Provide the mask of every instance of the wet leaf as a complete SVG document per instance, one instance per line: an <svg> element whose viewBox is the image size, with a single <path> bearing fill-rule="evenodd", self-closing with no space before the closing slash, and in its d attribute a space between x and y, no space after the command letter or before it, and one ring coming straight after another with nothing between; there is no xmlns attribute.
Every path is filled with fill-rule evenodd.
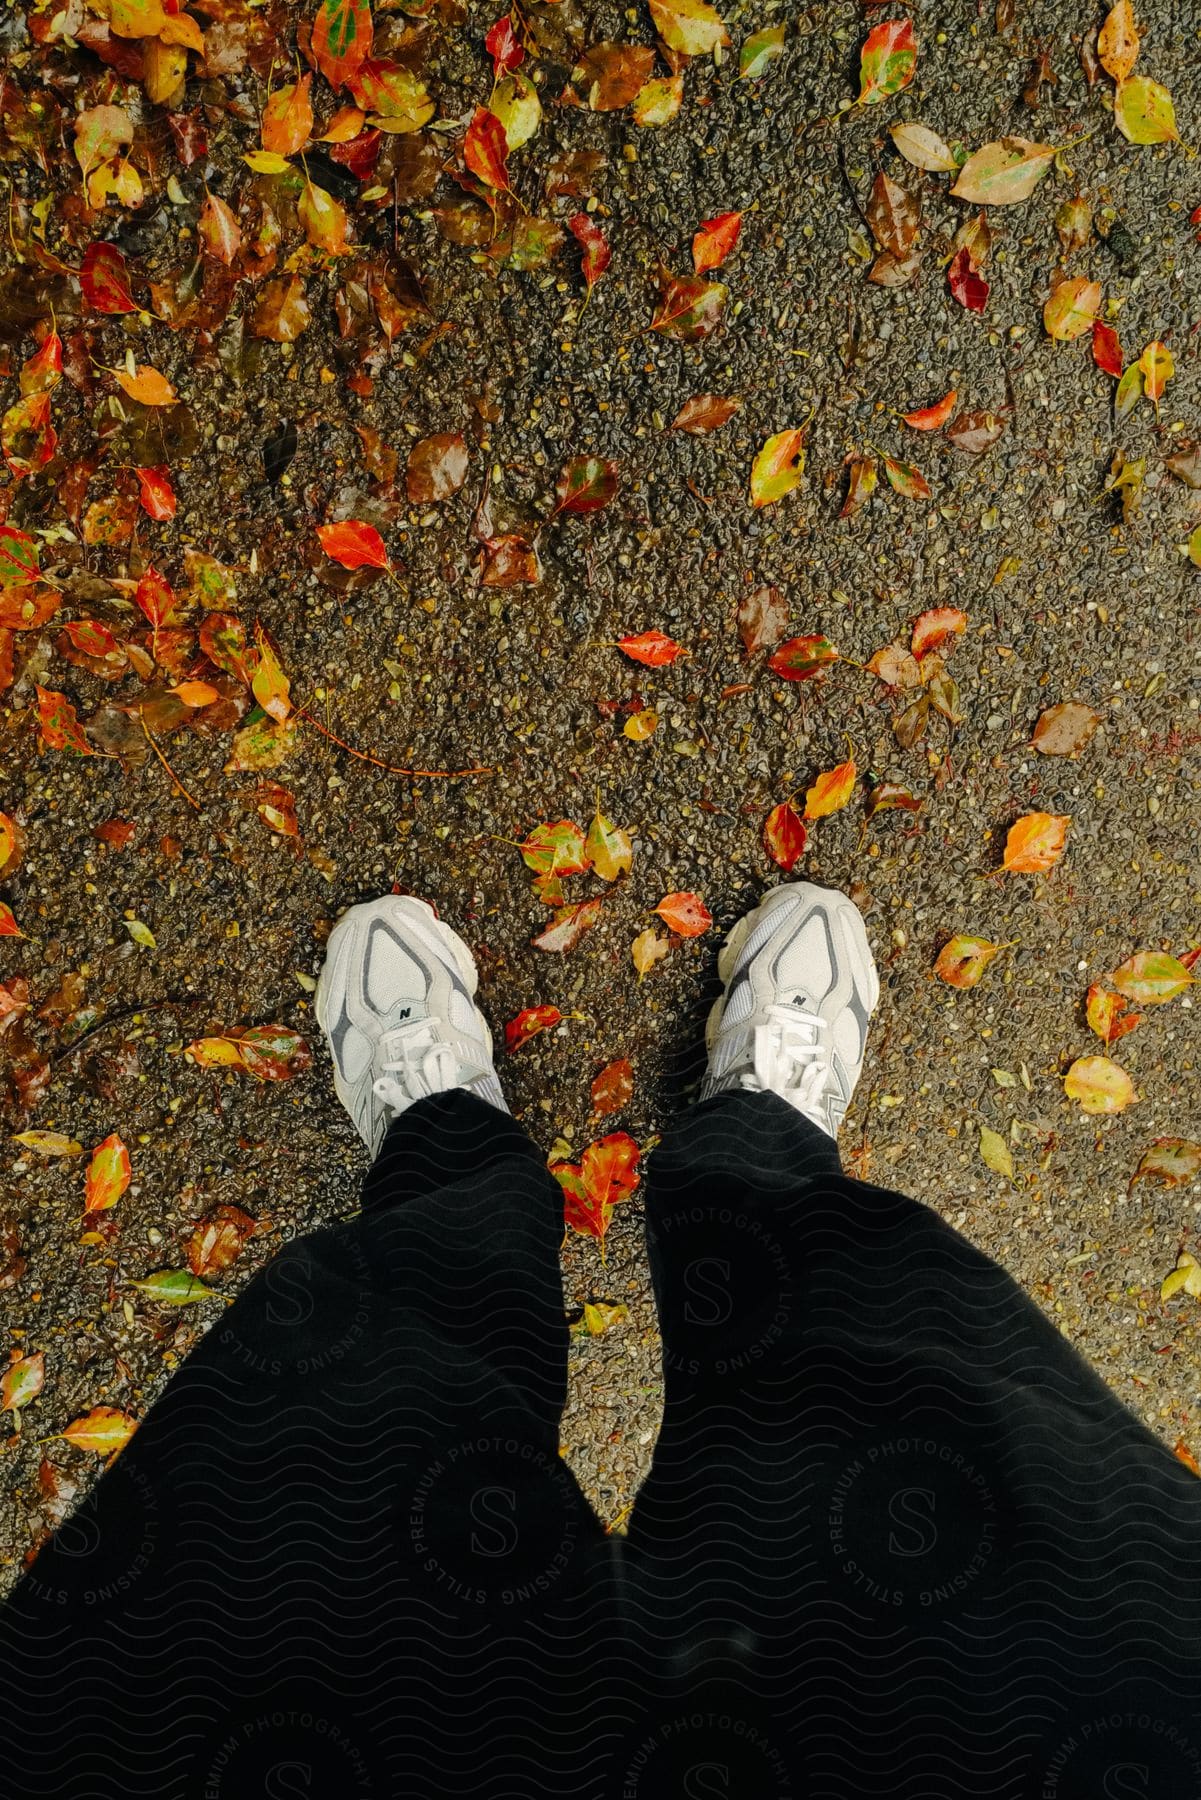
<svg viewBox="0 0 1201 1800"><path fill-rule="evenodd" d="M457 433L432 434L419 441L410 452L406 468L406 491L412 504L439 503L453 497L463 487L468 471L469 461L466 441Z"/></svg>
<svg viewBox="0 0 1201 1800"><path fill-rule="evenodd" d="M911 19L906 18L884 22L870 31L861 49L860 62L861 88L857 104L876 104L903 90L912 81L917 59L917 47Z"/></svg>
<svg viewBox="0 0 1201 1800"><path fill-rule="evenodd" d="M629 835L601 813L598 805L588 832L585 849L586 861L600 879L611 882L628 873L632 862L632 845Z"/></svg>
<svg viewBox="0 0 1201 1800"><path fill-rule="evenodd" d="M691 435L702 435L721 427L742 407L741 399L711 394L703 394L687 400L673 421L671 429L683 431Z"/></svg>
<svg viewBox="0 0 1201 1800"><path fill-rule="evenodd" d="M1119 992L1129 999L1143 1005L1163 1004L1183 992L1192 985L1194 979L1189 970L1175 957L1165 952L1142 951L1123 962L1111 977Z"/></svg>
<svg viewBox="0 0 1201 1800"><path fill-rule="evenodd" d="M1120 421L1129 414L1142 396L1143 390L1143 380L1142 371L1138 363L1132 363L1121 377L1115 395L1115 419Z"/></svg>
<svg viewBox="0 0 1201 1800"><path fill-rule="evenodd" d="M1164 344L1154 340L1144 348L1137 365L1143 376L1144 395L1155 403L1158 411L1158 402L1162 397L1166 383L1176 372L1171 350Z"/></svg>
<svg viewBox="0 0 1201 1800"><path fill-rule="evenodd" d="M102 1456L113 1456L123 1448L137 1428L137 1422L126 1413L107 1406L97 1406L67 1426L60 1437L77 1448L91 1451Z"/></svg>
<svg viewBox="0 0 1201 1800"><path fill-rule="evenodd" d="M198 633L200 648L217 669L231 675L249 689L252 676L249 658L249 649L244 629L235 615L214 611L205 618Z"/></svg>
<svg viewBox="0 0 1201 1800"><path fill-rule="evenodd" d="M587 298L590 299L595 283L608 268L612 258L611 249L599 227L586 212L578 212L567 221L568 229L580 244L582 252L581 266L585 281Z"/></svg>
<svg viewBox="0 0 1201 1800"><path fill-rule="evenodd" d="M313 113L310 97L312 75L306 74L296 83L283 86L271 95L264 109L261 127L261 142L265 150L285 158L293 156L305 147L312 133Z"/></svg>
<svg viewBox="0 0 1201 1800"><path fill-rule="evenodd" d="M1092 355L1097 367L1120 381L1123 371L1123 361L1120 340L1116 329L1100 320L1094 319L1092 326Z"/></svg>
<svg viewBox="0 0 1201 1800"><path fill-rule="evenodd" d="M970 989L978 983L985 970L1002 946L978 937L958 935L951 938L939 952L933 966L933 972L948 985L961 990Z"/></svg>
<svg viewBox="0 0 1201 1800"><path fill-rule="evenodd" d="M83 1154L83 1146L76 1140L58 1132L41 1130L28 1130L14 1136L13 1141L44 1156L51 1157L71 1157Z"/></svg>
<svg viewBox="0 0 1201 1800"><path fill-rule="evenodd" d="M139 310L129 290L128 272L124 256L116 246L108 242L93 242L85 249L80 268L80 283L85 301L94 310L103 314L120 314Z"/></svg>
<svg viewBox="0 0 1201 1800"><path fill-rule="evenodd" d="M556 910L550 925L530 941L534 946L544 951L555 953L565 953L576 947L585 933L597 923L603 903L601 899L595 898L562 907Z"/></svg>
<svg viewBox="0 0 1201 1800"><path fill-rule="evenodd" d="M905 785L894 781L878 781L871 787L868 795L866 817L867 821L874 819L880 812L899 809L915 813L919 812L922 804Z"/></svg>
<svg viewBox="0 0 1201 1800"><path fill-rule="evenodd" d="M805 463L805 431L804 427L786 430L769 437L755 457L750 474L750 492L753 505L758 508L778 501L796 488L803 476Z"/></svg>
<svg viewBox="0 0 1201 1800"><path fill-rule="evenodd" d="M0 937L24 938L25 934L21 930L11 909L6 903L0 902Z"/></svg>
<svg viewBox="0 0 1201 1800"><path fill-rule="evenodd" d="M535 548L529 540L520 534L505 534L484 540L480 581L482 586L500 588L523 584L537 584L541 579L541 572Z"/></svg>
<svg viewBox="0 0 1201 1800"><path fill-rule="evenodd" d="M0 812L0 878L9 879L17 872L23 857L24 839L21 829L13 818L8 813Z"/></svg>
<svg viewBox="0 0 1201 1800"><path fill-rule="evenodd" d="M925 478L914 465L883 455L881 459L884 472L892 489L904 497L915 499L927 499L931 497L931 490Z"/></svg>
<svg viewBox="0 0 1201 1800"><path fill-rule="evenodd" d="M1192 1140L1165 1137L1155 1140L1143 1154L1131 1179L1130 1187L1140 1180L1148 1179L1160 1182L1169 1187L1179 1186L1196 1178L1201 1171L1201 1143Z"/></svg>
<svg viewBox="0 0 1201 1800"><path fill-rule="evenodd" d="M1100 722L1100 716L1089 707L1081 703L1064 702L1047 709L1040 715L1031 740L1033 747L1045 756L1075 756L1087 746Z"/></svg>
<svg viewBox="0 0 1201 1800"><path fill-rule="evenodd" d="M114 1132L104 1139L93 1151L86 1174L85 1191L85 1212L89 1214L112 1209L130 1186L131 1166L127 1148L119 1135Z"/></svg>
<svg viewBox="0 0 1201 1800"><path fill-rule="evenodd" d="M941 400L927 407L903 415L903 422L915 430L926 431L938 429L945 424L950 417L957 399L957 390L952 388Z"/></svg>
<svg viewBox="0 0 1201 1800"><path fill-rule="evenodd" d="M345 209L324 189L307 180L298 203L298 215L308 243L329 258L352 253L347 243L348 220Z"/></svg>
<svg viewBox="0 0 1201 1800"><path fill-rule="evenodd" d="M839 658L839 652L824 635L794 637L780 646L769 659L768 666L774 673L789 681L803 681L815 676Z"/></svg>
<svg viewBox="0 0 1201 1800"><path fill-rule="evenodd" d="M640 979L648 973L655 963L667 956L670 946L670 940L659 936L653 929L649 927L635 937L631 945L631 956Z"/></svg>
<svg viewBox="0 0 1201 1800"><path fill-rule="evenodd" d="M744 594L739 603L737 613L737 625L747 654L752 655L779 642L788 627L788 605L780 590L772 586L762 586Z"/></svg>
<svg viewBox="0 0 1201 1800"><path fill-rule="evenodd" d="M146 365L139 365L132 374L126 369L113 370L114 376L122 390L138 404L149 407L164 407L177 405L178 396L170 381L158 371Z"/></svg>
<svg viewBox="0 0 1201 1800"><path fill-rule="evenodd" d="M810 821L831 815L845 807L851 797L857 777L856 763L853 757L834 768L821 774L807 791L804 817Z"/></svg>
<svg viewBox="0 0 1201 1800"><path fill-rule="evenodd" d="M134 594L135 601L151 626L156 632L170 621L175 604L175 595L170 585L162 574L152 566L148 566L138 581Z"/></svg>
<svg viewBox="0 0 1201 1800"><path fill-rule="evenodd" d="M608 506L617 494L619 482L618 464L595 456L576 456L565 465L557 481L555 491L557 499L556 512L594 513Z"/></svg>
<svg viewBox="0 0 1201 1800"><path fill-rule="evenodd" d="M919 615L913 626L910 645L913 656L919 660L964 632L967 624L967 615L959 608L945 606L931 609Z"/></svg>
<svg viewBox="0 0 1201 1800"><path fill-rule="evenodd" d="M682 74L648 81L642 86L632 102L631 115L634 123L641 128L656 128L669 124L678 114L684 98L684 79Z"/></svg>
<svg viewBox="0 0 1201 1800"><path fill-rule="evenodd" d="M21 395L27 398L50 390L56 386L63 373L63 350L62 341L57 331L52 329L46 334L38 351L24 363L20 373L19 383Z"/></svg>
<svg viewBox="0 0 1201 1800"><path fill-rule="evenodd" d="M1091 329L1103 296L1101 284L1081 276L1063 281L1056 287L1043 308L1044 326L1050 336L1061 341L1072 341Z"/></svg>
<svg viewBox="0 0 1201 1800"><path fill-rule="evenodd" d="M954 256L948 268L948 283L953 297L967 310L980 313L985 310L990 290L989 285L973 260L968 247L963 247Z"/></svg>
<svg viewBox="0 0 1201 1800"><path fill-rule="evenodd" d="M0 1409L19 1413L20 1409L34 1401L43 1391L45 1375L45 1358L43 1352L35 1352L12 1361L5 1370L0 1385Z"/></svg>
<svg viewBox="0 0 1201 1800"><path fill-rule="evenodd" d="M789 800L772 807L765 822L763 836L765 849L773 861L787 873L791 872L805 850L807 839L807 830L803 821Z"/></svg>
<svg viewBox="0 0 1201 1800"><path fill-rule="evenodd" d="M1128 1074L1116 1063L1104 1056L1085 1056L1073 1062L1066 1076L1064 1086L1067 1097L1078 1101L1083 1111L1089 1114L1110 1114L1119 1112L1138 1098Z"/></svg>
<svg viewBox="0 0 1201 1800"><path fill-rule="evenodd" d="M1055 215L1055 228L1065 255L1069 255L1085 246L1091 234L1092 224L1092 210L1084 199L1078 196L1062 202Z"/></svg>
<svg viewBox="0 0 1201 1800"><path fill-rule="evenodd" d="M26 533L10 525L1 525L0 530L0 587L6 588L28 584L39 575L39 552L35 541Z"/></svg>
<svg viewBox="0 0 1201 1800"><path fill-rule="evenodd" d="M719 47L728 45L730 41L721 17L707 0L649 0L649 8L655 28L670 49L688 56L705 56Z"/></svg>
<svg viewBox="0 0 1201 1800"><path fill-rule="evenodd" d="M939 172L956 172L958 165L952 152L939 135L919 122L906 122L890 127L890 135L897 151L911 165L924 170Z"/></svg>
<svg viewBox="0 0 1201 1800"><path fill-rule="evenodd" d="M206 1217L198 1221L187 1246L188 1266L195 1277L204 1278L220 1273L234 1262L244 1244L257 1231L256 1221L236 1205L222 1204Z"/></svg>
<svg viewBox="0 0 1201 1800"><path fill-rule="evenodd" d="M251 314L251 331L253 336L280 343L293 343L311 324L311 313L303 277L293 274L268 281L260 292Z"/></svg>
<svg viewBox="0 0 1201 1800"><path fill-rule="evenodd" d="M127 1284L154 1301L164 1304L175 1305L193 1304L215 1296L214 1291L187 1269L159 1270L142 1280L132 1281Z"/></svg>
<svg viewBox="0 0 1201 1800"><path fill-rule="evenodd" d="M1201 1264L1190 1252L1181 1251L1175 1269L1165 1278L1160 1289L1160 1299L1165 1301L1173 1297L1177 1292L1182 1291L1197 1299L1201 1299Z"/></svg>
<svg viewBox="0 0 1201 1800"><path fill-rule="evenodd" d="M589 866L584 833L570 820L560 820L538 824L519 847L525 866L539 877L557 879L582 872Z"/></svg>
<svg viewBox="0 0 1201 1800"><path fill-rule="evenodd" d="M152 931L142 920L127 918L122 921L132 941L141 947L153 949L157 948L157 941Z"/></svg>
<svg viewBox="0 0 1201 1800"><path fill-rule="evenodd" d="M587 50L572 71L572 84L582 92L590 110L594 112L617 111L635 101L650 79L655 65L655 51L648 46L601 43Z"/></svg>
<svg viewBox="0 0 1201 1800"><path fill-rule="evenodd" d="M513 1053L541 1032L553 1029L561 1023L563 1015L557 1006L545 1004L523 1009L504 1025L506 1051Z"/></svg>
<svg viewBox="0 0 1201 1800"><path fill-rule="evenodd" d="M1039 873L1047 871L1057 863L1065 848L1069 817L1034 811L1018 819L1011 827L1007 835L1002 865L1010 873Z"/></svg>
<svg viewBox="0 0 1201 1800"><path fill-rule="evenodd" d="M370 52L373 35L373 22L368 0L321 0L311 31L311 49L321 73L334 89L339 88L354 76Z"/></svg>
<svg viewBox="0 0 1201 1800"><path fill-rule="evenodd" d="M262 783L256 791L254 799L256 812L265 825L272 831L283 836L299 838L300 833L295 807L295 799L290 791L276 783Z"/></svg>
<svg viewBox="0 0 1201 1800"><path fill-rule="evenodd" d="M282 724L289 718L292 709L289 695L290 683L269 640L259 624L256 628L256 642L258 657L252 680L252 693L258 704L269 717Z"/></svg>
<svg viewBox="0 0 1201 1800"><path fill-rule="evenodd" d="M282 724L261 713L256 713L248 724L235 733L224 773L259 772L277 767L296 750L300 736L295 715Z"/></svg>
<svg viewBox="0 0 1201 1800"><path fill-rule="evenodd" d="M982 1161L993 1171L1011 1182L1015 1178L1011 1152L1004 1138L990 1126L980 1124L979 1150Z"/></svg>
<svg viewBox="0 0 1201 1800"><path fill-rule="evenodd" d="M1178 140L1174 106L1171 95L1165 87L1146 76L1133 76L1118 84L1114 102L1114 118L1120 130L1130 143L1148 145Z"/></svg>
<svg viewBox="0 0 1201 1800"><path fill-rule="evenodd" d="M464 146L464 160L468 169L486 186L498 192L508 192L510 185L507 167L508 143L504 127L496 115L484 107L477 107L468 130Z"/></svg>
<svg viewBox="0 0 1201 1800"><path fill-rule="evenodd" d="M57 443L57 434L51 421L51 393L43 391L29 395L7 409L0 424L0 444L10 471L19 478L29 475L44 467L53 456Z"/></svg>
<svg viewBox="0 0 1201 1800"><path fill-rule="evenodd" d="M410 70L396 61L367 57L347 83L355 102L370 115L368 122L372 129L392 135L404 135L420 131L432 118L435 106L423 82Z"/></svg>
<svg viewBox="0 0 1201 1800"><path fill-rule="evenodd" d="M710 336L720 323L728 300L728 289L724 283L708 281L698 276L673 277L667 270L659 270L661 296L651 322L651 329L684 342L698 341Z"/></svg>
<svg viewBox="0 0 1201 1800"><path fill-rule="evenodd" d="M591 1098L594 1111L602 1117L616 1113L624 1109L632 1099L634 1087L634 1079L632 1066L628 1059L620 1058L609 1063L594 1079L591 1085Z"/></svg>
<svg viewBox="0 0 1201 1800"><path fill-rule="evenodd" d="M856 457L850 462L848 470L848 484L847 493L838 516L842 518L852 519L858 516L878 486L878 465L875 457Z"/></svg>
<svg viewBox="0 0 1201 1800"><path fill-rule="evenodd" d="M62 692L45 689L39 686L35 690L37 697L41 740L48 748L83 755L93 755L92 748L84 737L78 722L74 706Z"/></svg>
<svg viewBox="0 0 1201 1800"><path fill-rule="evenodd" d="M636 635L628 635L617 641L617 647L632 660L649 667L669 666L681 655L686 653L678 643L657 630L649 630Z"/></svg>
<svg viewBox="0 0 1201 1800"><path fill-rule="evenodd" d="M699 895L690 891L676 891L665 896L653 910L676 935L686 938L699 936L709 929L713 922L711 914Z"/></svg>
<svg viewBox="0 0 1201 1800"><path fill-rule="evenodd" d="M283 1081L291 1079L307 1070L311 1065L312 1057L307 1043L297 1034L277 1025L265 1025L223 1035L198 1039L186 1045L186 1054L200 1067L235 1067L259 1080Z"/></svg>
<svg viewBox="0 0 1201 1800"><path fill-rule="evenodd" d="M543 115L537 88L525 74L506 75L495 87L488 108L501 122L505 135L507 150L510 154L531 140L538 130Z"/></svg>
<svg viewBox="0 0 1201 1800"><path fill-rule="evenodd" d="M946 428L947 441L956 449L965 454L981 455L997 442L1005 430L1005 421L989 410L959 414Z"/></svg>
<svg viewBox="0 0 1201 1800"><path fill-rule="evenodd" d="M349 569L369 567L387 570L390 565L386 549L377 528L363 521L347 520L315 528L324 552L342 567Z"/></svg>
<svg viewBox="0 0 1201 1800"><path fill-rule="evenodd" d="M511 12L501 15L490 28L485 38L485 47L493 62L494 81L499 81L502 76L516 68L525 60L525 52L517 37Z"/></svg>
<svg viewBox="0 0 1201 1800"><path fill-rule="evenodd" d="M1097 55L1102 66L1116 83L1120 84L1130 75L1137 58L1140 40L1130 0L1118 0L1109 12L1099 32L1097 43Z"/></svg>
<svg viewBox="0 0 1201 1800"><path fill-rule="evenodd" d="M95 169L114 158L123 148L133 143L134 127L130 115L124 108L110 105L101 105L81 111L74 120L75 154L85 178Z"/></svg>
<svg viewBox="0 0 1201 1800"><path fill-rule="evenodd" d="M773 61L783 53L787 29L786 25L781 24L761 30L744 40L739 53L739 79L754 80L761 78Z"/></svg>
<svg viewBox="0 0 1201 1800"><path fill-rule="evenodd" d="M865 211L866 221L878 246L898 258L906 256L917 235L921 213L919 200L880 171L875 178Z"/></svg>
<svg viewBox="0 0 1201 1800"><path fill-rule="evenodd" d="M1017 203L1027 199L1048 171L1057 152L1055 146L1036 143L1017 136L1010 136L986 145L974 153L963 166L951 191L954 197L979 204L1004 205Z"/></svg>
<svg viewBox="0 0 1201 1800"><path fill-rule="evenodd" d="M1107 1046L1137 1028L1142 1016L1138 1014L1127 1015L1128 1001L1122 996L1107 991L1095 982L1089 987L1086 1003L1087 1023Z"/></svg>
<svg viewBox="0 0 1201 1800"><path fill-rule="evenodd" d="M692 244L692 254L695 274L700 275L722 266L737 245L741 231L742 212L732 211L723 213L703 222L695 233Z"/></svg>
<svg viewBox="0 0 1201 1800"><path fill-rule="evenodd" d="M157 522L163 522L174 517L177 509L176 496L166 466L136 467L135 472L138 480L140 504L149 517Z"/></svg>

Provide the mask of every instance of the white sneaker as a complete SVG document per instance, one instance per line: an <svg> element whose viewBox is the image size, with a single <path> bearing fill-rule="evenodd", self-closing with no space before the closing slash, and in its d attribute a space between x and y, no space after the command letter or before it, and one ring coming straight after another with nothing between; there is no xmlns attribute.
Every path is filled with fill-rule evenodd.
<svg viewBox="0 0 1201 1800"><path fill-rule="evenodd" d="M332 930L316 996L316 1015L331 1047L336 1092L371 1152L377 1153L391 1121L418 1099L454 1088L466 1088L503 1111L508 1111L493 1064L491 1033L474 1000L478 977L472 954L458 935L437 918L430 904L412 897L389 896L350 908Z"/></svg>
<svg viewBox="0 0 1201 1800"><path fill-rule="evenodd" d="M702 1098L731 1089L775 1092L832 1137L836 1137L861 1071L869 1019L879 997L879 980L859 909L846 895L803 882L777 887L733 928L719 958L719 972L727 988L710 1013L706 1034L710 1065L701 1089Z"/></svg>

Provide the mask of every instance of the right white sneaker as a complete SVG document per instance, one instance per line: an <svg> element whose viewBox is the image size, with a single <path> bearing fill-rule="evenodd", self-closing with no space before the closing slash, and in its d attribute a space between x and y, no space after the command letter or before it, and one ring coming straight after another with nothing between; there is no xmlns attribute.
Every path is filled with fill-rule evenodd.
<svg viewBox="0 0 1201 1800"><path fill-rule="evenodd" d="M391 1121L418 1099L456 1087L465 1087L501 1110L508 1111L493 1063L491 1034L474 998L479 976L467 945L424 901L408 896L390 896L349 908L332 930L316 996L316 1015L331 1048L336 1092L373 1155L377 1153Z"/></svg>
<svg viewBox="0 0 1201 1800"><path fill-rule="evenodd" d="M775 1092L831 1137L836 1137L861 1071L869 1022L879 997L879 981L860 911L846 895L803 882L779 886L734 926L719 957L719 972L727 988L711 1010L706 1033L709 1062L700 1097L732 1089Z"/></svg>

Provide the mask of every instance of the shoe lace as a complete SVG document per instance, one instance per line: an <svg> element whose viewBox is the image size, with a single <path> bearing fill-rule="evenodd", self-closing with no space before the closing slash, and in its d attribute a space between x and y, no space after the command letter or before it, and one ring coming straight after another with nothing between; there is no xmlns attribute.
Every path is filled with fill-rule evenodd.
<svg viewBox="0 0 1201 1800"><path fill-rule="evenodd" d="M416 1100L462 1084L464 1077L452 1047L439 1040L434 1022L429 1020L415 1020L385 1033L381 1039L382 1073L373 1081L373 1093L382 1104L393 1112L400 1111Z"/></svg>
<svg viewBox="0 0 1201 1800"><path fill-rule="evenodd" d="M738 1075L739 1086L750 1091L774 1091L806 1113L820 1103L832 1068L830 1045L818 1037L828 1022L818 1014L777 1002L766 1009L766 1022L754 1027L751 1044L752 1062Z"/></svg>

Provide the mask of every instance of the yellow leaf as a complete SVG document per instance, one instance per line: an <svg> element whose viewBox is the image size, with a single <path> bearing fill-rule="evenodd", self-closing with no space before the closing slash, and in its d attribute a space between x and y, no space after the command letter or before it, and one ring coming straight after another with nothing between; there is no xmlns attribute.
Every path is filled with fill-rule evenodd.
<svg viewBox="0 0 1201 1800"><path fill-rule="evenodd" d="M37 1130L29 1130L15 1136L14 1141L24 1147L37 1151L43 1155L56 1157L73 1156L83 1154L83 1146L78 1142L62 1134L51 1131Z"/></svg>
<svg viewBox="0 0 1201 1800"><path fill-rule="evenodd" d="M1126 139L1134 144L1147 145L1178 140L1174 107L1171 95L1162 85L1145 76L1133 76L1119 83L1114 104L1114 119Z"/></svg>
<svg viewBox="0 0 1201 1800"><path fill-rule="evenodd" d="M1169 1299L1178 1291L1183 1290L1195 1298L1201 1299L1201 1265L1193 1255L1187 1251L1180 1254L1176 1267L1165 1279L1161 1286L1161 1299Z"/></svg>
<svg viewBox="0 0 1201 1800"><path fill-rule="evenodd" d="M590 1335L600 1336L612 1326L628 1318L628 1308L624 1303L586 1302L584 1306L584 1322Z"/></svg>
<svg viewBox="0 0 1201 1800"><path fill-rule="evenodd" d="M669 48L689 56L705 55L722 45L728 45L730 41L721 17L705 0L649 0L652 22Z"/></svg>
<svg viewBox="0 0 1201 1800"><path fill-rule="evenodd" d="M1119 1112L1137 1099L1133 1084L1127 1072L1110 1058L1103 1056L1085 1056L1073 1062L1065 1079L1066 1096L1079 1102L1083 1111L1090 1114L1107 1114Z"/></svg>
<svg viewBox="0 0 1201 1800"><path fill-rule="evenodd" d="M1102 301L1102 288L1100 283L1080 276L1060 283L1046 302L1043 310L1044 326L1050 336L1061 341L1070 341L1090 330Z"/></svg>
<svg viewBox="0 0 1201 1800"><path fill-rule="evenodd" d="M1144 393L1155 403L1158 411L1158 403L1163 394L1166 383L1175 373L1175 363L1170 349L1162 342L1152 341L1144 348L1137 365L1144 378Z"/></svg>
<svg viewBox="0 0 1201 1800"><path fill-rule="evenodd" d="M641 979L656 963L668 954L669 940L660 937L652 928L647 928L636 937L631 946L631 957Z"/></svg>
<svg viewBox="0 0 1201 1800"><path fill-rule="evenodd" d="M1129 76L1137 58L1140 41L1130 0L1116 0L1101 28L1097 42L1098 57L1103 67L1115 82L1120 84Z"/></svg>
<svg viewBox="0 0 1201 1800"><path fill-rule="evenodd" d="M821 774L807 791L805 805L804 818L812 820L831 815L844 807L851 797L857 777L857 768L853 757L834 768Z"/></svg>
<svg viewBox="0 0 1201 1800"><path fill-rule="evenodd" d="M980 1124L980 1156L988 1168L1012 1182L1014 1174L1011 1152L1004 1138L988 1125Z"/></svg>
<svg viewBox="0 0 1201 1800"><path fill-rule="evenodd" d="M658 714L652 709L648 708L629 716L623 729L623 734L634 742L643 742L652 735L659 722Z"/></svg>
<svg viewBox="0 0 1201 1800"><path fill-rule="evenodd" d="M59 1435L77 1448L90 1450L102 1456L110 1456L123 1448L137 1428L137 1422L126 1414L114 1408L98 1406L82 1417L74 1421Z"/></svg>
<svg viewBox="0 0 1201 1800"><path fill-rule="evenodd" d="M290 166L288 160L278 153L265 150L255 150L244 155L243 159L255 172L263 174L281 174L287 172Z"/></svg>
<svg viewBox="0 0 1201 1800"><path fill-rule="evenodd" d="M91 1213L111 1209L129 1187L131 1176L130 1160L127 1149L121 1138L115 1133L109 1135L93 1152L86 1176L85 1213Z"/></svg>

